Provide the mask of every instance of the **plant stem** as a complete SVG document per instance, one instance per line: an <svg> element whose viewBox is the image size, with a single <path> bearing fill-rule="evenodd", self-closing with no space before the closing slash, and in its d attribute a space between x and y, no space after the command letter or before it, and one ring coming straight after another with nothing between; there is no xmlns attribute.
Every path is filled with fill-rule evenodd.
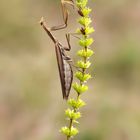
<svg viewBox="0 0 140 140"><path fill-rule="evenodd" d="M73 123L73 119L70 119L69 129L71 133L71 128ZM69 140L70 136L67 136L67 140Z"/></svg>
<svg viewBox="0 0 140 140"><path fill-rule="evenodd" d="M69 129L71 133L71 129L73 125L73 119L70 119L69 128ZM79 100L80 96L80 94L77 94L77 102ZM70 136L67 136L67 140L71 139L70 138ZM76 114L77 111L74 107L74 111Z"/></svg>
<svg viewBox="0 0 140 140"><path fill-rule="evenodd" d="M70 140L73 136L77 135L79 131L77 130L79 129L75 128L75 123L77 123L77 118L78 120L81 116L81 114L79 111L80 108L85 105L85 102L80 99L81 95L86 91L88 90L88 86L85 84L91 77L91 75L87 73L87 69L89 68L91 64L89 60L89 59L93 54L94 53L90 48L89 46L93 43L93 39L90 36L91 33L94 32L94 28L92 27L90 27L90 23L92 22L90 17L89 14L91 11L92 10L88 7L87 6L88 0L74 0L77 2L75 2L77 9L78 13L80 16L78 19L79 24L81 24L80 28L77 29L76 32L77 33L81 35L79 39L79 45L81 49L78 50L77 54L80 58L77 62L76 64L79 69L79 70L75 72L75 76L78 80L78 84L77 82L73 83L73 89L76 91L77 95L76 99L72 99L74 98L68 100L68 104L70 105L70 108L67 109L65 113L67 117L68 117L70 122L68 127L62 127L61 132L65 134L66 136L66 140Z"/></svg>

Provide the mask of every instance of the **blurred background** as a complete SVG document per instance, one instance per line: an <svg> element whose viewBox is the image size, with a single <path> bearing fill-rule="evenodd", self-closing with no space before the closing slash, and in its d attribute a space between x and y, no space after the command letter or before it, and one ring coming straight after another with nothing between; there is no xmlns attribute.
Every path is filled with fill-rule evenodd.
<svg viewBox="0 0 140 140"><path fill-rule="evenodd" d="M65 138L57 131L61 128L60 127L66 124L64 113L64 109L67 108L66 103L62 98L59 76L53 43L40 26L39 21L43 15L49 27L54 25L58 25L62 23L62 16L60 4L60 0L14 0L10 1L2 0L0 2L0 140L61 140ZM81 110L83 116L80 120L81 124L79 125L80 133L75 139L80 140L140 140L140 0L89 0L89 5L93 10L91 16L93 21L93 25L96 31L93 35L95 41L92 47L95 53L91 60L93 64L89 72L92 73L93 77L88 83L90 88L88 92L82 96L88 105ZM54 32L54 35L64 44L66 44L64 33L67 32L74 32L78 25L75 23L77 16L72 8L68 7L70 11L70 15L68 28L64 30ZM76 60L75 52L79 49L74 38L72 40L72 49L70 56ZM74 97L74 91L71 89L71 97Z"/></svg>

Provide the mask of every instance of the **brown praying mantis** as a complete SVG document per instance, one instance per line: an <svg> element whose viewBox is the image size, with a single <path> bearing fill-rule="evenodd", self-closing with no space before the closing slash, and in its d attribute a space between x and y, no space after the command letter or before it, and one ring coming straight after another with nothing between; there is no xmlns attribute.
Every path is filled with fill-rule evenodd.
<svg viewBox="0 0 140 140"><path fill-rule="evenodd" d="M52 28L47 28L46 22L45 22L43 18L42 17L40 23L41 25L52 40L54 42L55 46L55 48L57 60L59 72L61 84L62 89L63 99L68 99L71 87L71 86L73 79L73 73L71 63L72 61L70 57L66 55L65 51L69 51L71 50L70 39L70 35L68 34L66 34L66 39L68 43L68 47L64 47L52 34L51 31L53 31L63 29L67 27L68 17L68 11L66 7L66 4L72 5L73 7L73 0L61 0L62 9L64 24L56 26L50 27Z"/></svg>

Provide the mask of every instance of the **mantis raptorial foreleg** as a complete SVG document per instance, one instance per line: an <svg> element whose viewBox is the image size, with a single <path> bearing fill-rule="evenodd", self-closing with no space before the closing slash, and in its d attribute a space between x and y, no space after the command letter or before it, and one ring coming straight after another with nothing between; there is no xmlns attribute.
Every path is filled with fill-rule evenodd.
<svg viewBox="0 0 140 140"><path fill-rule="evenodd" d="M72 6L74 6L74 4L73 0L61 0L62 13L63 17L64 24L63 24L56 26L51 27L50 30L53 31L63 29L67 27L68 17L68 13L69 15L66 5L68 4Z"/></svg>

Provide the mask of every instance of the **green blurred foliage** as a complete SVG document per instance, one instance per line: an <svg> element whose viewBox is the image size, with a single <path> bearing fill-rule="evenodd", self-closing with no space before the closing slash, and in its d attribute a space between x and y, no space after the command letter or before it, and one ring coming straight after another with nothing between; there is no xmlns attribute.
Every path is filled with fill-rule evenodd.
<svg viewBox="0 0 140 140"><path fill-rule="evenodd" d="M48 36L43 31L38 22L43 15L47 22L48 26L62 24L62 17L59 0L43 0L39 1L17 0L8 1L0 0L0 7L0 85L0 139L5 140L45 140L64 139L58 131L60 127L64 124L64 114L65 102L63 102L54 48L53 44ZM139 15L140 4L140 0L119 0L115 1L105 0L93 1L91 0L89 5L93 10L91 15L96 32L93 35L95 41L92 45L95 53L93 58L91 71L93 76L89 83L90 89L83 97L86 101L87 105L82 111L83 112L81 120L80 133L76 140L140 140L140 85L140 43L139 39L140 35L140 13ZM74 12L70 12L70 17L67 32L74 32L76 28L75 22L76 18ZM55 36L65 44L64 30L62 31L53 32ZM69 54L75 58L75 52L77 45L73 45L76 40L73 40L72 54ZM68 7L71 11L74 9Z"/></svg>

